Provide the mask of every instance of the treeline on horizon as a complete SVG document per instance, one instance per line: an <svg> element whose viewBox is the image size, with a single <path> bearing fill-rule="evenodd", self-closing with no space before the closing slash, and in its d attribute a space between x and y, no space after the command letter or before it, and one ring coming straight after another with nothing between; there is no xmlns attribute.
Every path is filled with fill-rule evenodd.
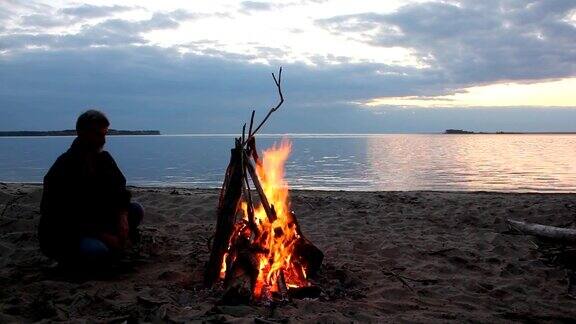
<svg viewBox="0 0 576 324"><path fill-rule="evenodd" d="M76 136L77 134L76 130L70 130L48 131L0 131L0 135L5 137L10 136ZM160 130L121 130L109 129L107 134L110 135L161 135Z"/></svg>

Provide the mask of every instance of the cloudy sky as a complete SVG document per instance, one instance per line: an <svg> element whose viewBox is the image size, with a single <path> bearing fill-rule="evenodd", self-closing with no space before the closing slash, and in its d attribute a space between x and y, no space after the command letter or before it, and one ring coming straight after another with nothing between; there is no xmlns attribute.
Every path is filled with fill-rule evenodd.
<svg viewBox="0 0 576 324"><path fill-rule="evenodd" d="M489 0L397 1L345 0L230 1L201 0L191 1L146 1L140 0L64 1L0 0L0 130L38 130L72 128L77 114L89 108L99 108L110 116L114 129L159 129L165 133L236 133L254 108L261 118L277 99L270 73L282 65L286 103L271 121L265 132L349 133L438 132L448 128L461 128L482 131L576 131L576 0Z"/></svg>

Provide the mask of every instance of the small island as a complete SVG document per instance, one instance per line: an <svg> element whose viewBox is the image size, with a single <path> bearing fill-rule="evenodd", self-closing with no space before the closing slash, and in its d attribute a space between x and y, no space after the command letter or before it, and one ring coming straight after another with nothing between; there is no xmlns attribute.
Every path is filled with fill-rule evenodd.
<svg viewBox="0 0 576 324"><path fill-rule="evenodd" d="M552 135L572 135L576 134L576 132L510 132L506 131L488 132L477 132L458 129L446 129L443 134L534 134L547 135L545 134Z"/></svg>
<svg viewBox="0 0 576 324"><path fill-rule="evenodd" d="M448 129L443 133L446 134L474 134L474 132L470 131L463 130L459 129Z"/></svg>
<svg viewBox="0 0 576 324"><path fill-rule="evenodd" d="M0 137L30 136L76 136L76 130L61 130L57 131L0 131ZM161 135L160 131L156 130L121 130L109 129L107 134L112 136L119 135Z"/></svg>

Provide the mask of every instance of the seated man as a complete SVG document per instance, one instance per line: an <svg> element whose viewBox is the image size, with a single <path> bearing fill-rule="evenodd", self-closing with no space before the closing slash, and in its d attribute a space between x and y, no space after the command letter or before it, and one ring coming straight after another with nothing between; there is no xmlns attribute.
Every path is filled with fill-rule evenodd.
<svg viewBox="0 0 576 324"><path fill-rule="evenodd" d="M57 159L44 178L44 189L41 204L41 217L39 227L39 239L42 253L64 264L87 265L100 264L104 261L111 260L126 248L138 235L137 227L143 218L143 209L139 204L130 202L130 193L126 188L126 179L109 153L103 150L109 122L104 114L95 110L89 110L79 117L76 124L77 135L70 148Z"/></svg>

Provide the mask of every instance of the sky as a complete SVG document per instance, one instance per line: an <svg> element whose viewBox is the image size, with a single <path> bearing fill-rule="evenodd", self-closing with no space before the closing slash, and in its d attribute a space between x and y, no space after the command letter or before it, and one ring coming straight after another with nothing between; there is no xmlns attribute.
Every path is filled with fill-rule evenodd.
<svg viewBox="0 0 576 324"><path fill-rule="evenodd" d="M262 131L268 133L389 133L440 132L449 128L483 131L576 131L576 0L462 0L422 1L320 0L257 1L198 0L194 1L150 1L138 0L66 1L0 0L0 130L48 130L73 128L75 120L82 111L93 108L105 111L115 129L157 129L165 133L238 133L254 108L259 121L278 100L271 74L283 66L283 90L286 101Z"/></svg>

